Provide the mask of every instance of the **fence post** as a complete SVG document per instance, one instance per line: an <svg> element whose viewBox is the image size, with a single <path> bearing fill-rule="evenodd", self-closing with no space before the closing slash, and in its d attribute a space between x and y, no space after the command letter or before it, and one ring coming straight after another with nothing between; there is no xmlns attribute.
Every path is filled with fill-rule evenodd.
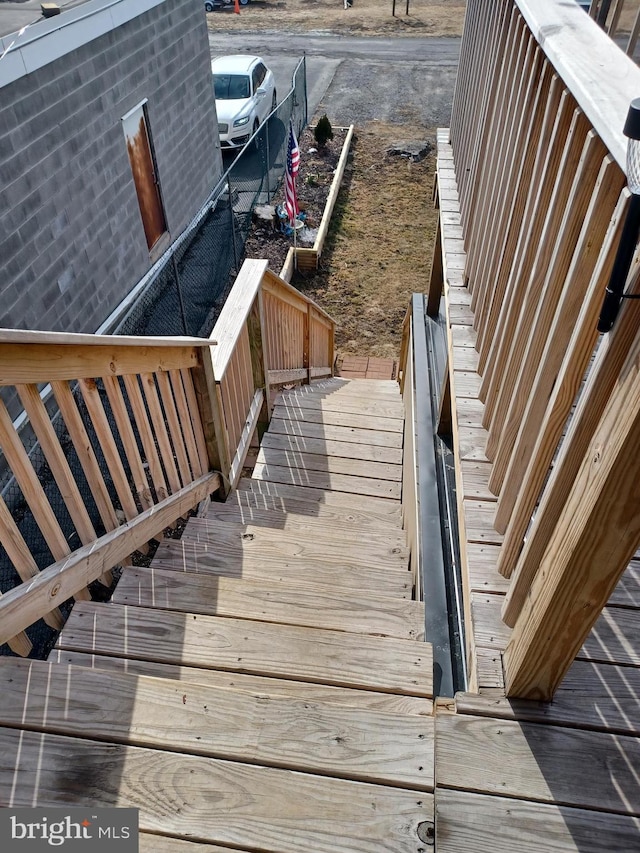
<svg viewBox="0 0 640 853"><path fill-rule="evenodd" d="M188 331L186 317L185 309L181 287L180 278L177 262L175 256L175 252L172 252L172 264L175 278L182 322L183 331L184 335L188 335Z"/></svg>
<svg viewBox="0 0 640 853"><path fill-rule="evenodd" d="M236 232L232 198L231 177L229 174L228 188L229 206L229 210L231 229L234 260L234 265L236 276L239 271L238 258L238 254L236 242Z"/></svg>

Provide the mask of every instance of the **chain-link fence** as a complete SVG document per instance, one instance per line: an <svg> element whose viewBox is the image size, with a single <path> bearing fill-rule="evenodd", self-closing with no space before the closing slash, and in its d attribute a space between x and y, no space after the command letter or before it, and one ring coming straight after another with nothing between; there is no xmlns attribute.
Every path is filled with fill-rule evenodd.
<svg viewBox="0 0 640 853"><path fill-rule="evenodd" d="M139 284L127 310L104 331L115 334L148 335L209 335L240 267L255 205L269 201L283 179L290 119L299 135L307 121L306 68L303 58L294 72L292 89L234 160L194 220ZM41 570L55 561L16 479L0 453L0 493ZM26 418L20 415L24 423L19 426L20 437L68 543L71 552L82 544L41 448ZM44 394L52 422L98 536L106 532L63 419L57 410L53 396ZM118 506L118 497L91 421L86 412L80 392L76 387L74 395L113 503ZM32 657L46 657L56 637L56 633L41 620L26 631L34 646ZM5 592L22 582L4 549L0 547L0 591ZM17 396L11 388L5 388L2 397L12 416L16 417L21 408ZM106 393L99 382L98 388L114 437L120 441ZM92 587L94 598L108 593L97 581ZM135 437L144 460L144 450L132 418ZM0 646L0 654L12 654L7 645ZM69 602L62 606L63 614L71 608ZM124 459L124 449L119 445L120 456Z"/></svg>
<svg viewBox="0 0 640 853"><path fill-rule="evenodd" d="M224 174L200 212L145 278L139 294L133 304L109 331L116 334L155 335L183 334L204 336L209 334L242 263L245 243L251 226L253 208L258 204L269 202L283 178L286 161L289 121L299 136L307 121L306 61L302 58L295 69L290 92L247 143Z"/></svg>

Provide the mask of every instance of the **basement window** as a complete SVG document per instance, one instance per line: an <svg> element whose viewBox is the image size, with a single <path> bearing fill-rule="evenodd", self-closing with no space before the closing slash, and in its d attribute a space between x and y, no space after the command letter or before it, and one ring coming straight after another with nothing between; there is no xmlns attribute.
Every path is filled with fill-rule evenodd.
<svg viewBox="0 0 640 853"><path fill-rule="evenodd" d="M147 245L150 252L167 232L167 227L150 132L145 100L139 104L122 117L122 124L144 229Z"/></svg>

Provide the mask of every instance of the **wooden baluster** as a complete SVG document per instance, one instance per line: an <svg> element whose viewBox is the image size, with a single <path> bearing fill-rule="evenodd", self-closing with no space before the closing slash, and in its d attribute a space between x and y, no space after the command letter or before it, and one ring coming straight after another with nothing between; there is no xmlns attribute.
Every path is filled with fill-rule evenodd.
<svg viewBox="0 0 640 853"><path fill-rule="evenodd" d="M157 501L165 500L168 495L168 490L153 436L153 434L137 376L133 375L124 375L123 380L138 429L152 480L156 493Z"/></svg>
<svg viewBox="0 0 640 853"><path fill-rule="evenodd" d="M153 498L145 469L142 460L133 428L118 378L111 376L104 376L103 381L113 416L117 427L133 480L134 487L142 507L146 509L154 505Z"/></svg>
<svg viewBox="0 0 640 853"><path fill-rule="evenodd" d="M3 499L0 496L0 542L4 548L8 557L22 581L27 582L39 573L39 569L29 549ZM61 630L64 624L64 618L59 608L58 606L43 616L44 621L54 630Z"/></svg>
<svg viewBox="0 0 640 853"><path fill-rule="evenodd" d="M194 428L193 417L198 418L197 410L192 414L189 409L181 373L177 370L168 372L176 403L179 421L185 437L188 456L194 478L198 478L204 473L200 461Z"/></svg>
<svg viewBox="0 0 640 853"><path fill-rule="evenodd" d="M45 493L37 477L27 453L14 429L4 402L0 399L0 446L39 528L56 562L71 554L71 550ZM89 601L90 595L86 588L81 588L74 597Z"/></svg>
<svg viewBox="0 0 640 853"><path fill-rule="evenodd" d="M75 480L36 385L15 385L18 395L28 417L46 460L80 540L83 546L97 540L97 535ZM110 587L113 581L111 571L99 579L103 585Z"/></svg>
<svg viewBox="0 0 640 853"><path fill-rule="evenodd" d="M163 463L172 493L178 491L181 486L166 425L155 382L155 375L151 373L140 374L140 379L159 449L161 459Z"/></svg>
<svg viewBox="0 0 640 853"><path fill-rule="evenodd" d="M210 438L205 438L205 422L199 407L199 402L191 370L184 369L180 371L191 420L193 426L199 461L204 473L210 469L210 461L208 451ZM213 428L213 421L211 420L211 428Z"/></svg>
<svg viewBox="0 0 640 853"><path fill-rule="evenodd" d="M156 376L164 410L177 460L182 484L185 485L192 480L185 440L178 415L168 374L160 370Z"/></svg>

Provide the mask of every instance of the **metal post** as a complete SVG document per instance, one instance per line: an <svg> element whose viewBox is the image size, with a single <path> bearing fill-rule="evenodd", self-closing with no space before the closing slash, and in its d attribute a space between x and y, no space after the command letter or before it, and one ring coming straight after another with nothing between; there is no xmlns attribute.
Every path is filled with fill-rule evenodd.
<svg viewBox="0 0 640 853"><path fill-rule="evenodd" d="M236 240L236 234L235 221L234 217L232 199L231 183L229 179L228 185L229 207L231 225L232 241L233 247L234 263L236 274L239 272L238 259Z"/></svg>
<svg viewBox="0 0 640 853"><path fill-rule="evenodd" d="M409 15L409 8L410 0L406 0L406 10L405 14L408 15Z"/></svg>
<svg viewBox="0 0 640 853"><path fill-rule="evenodd" d="M269 120L267 120L265 128L266 154L266 166L267 188L267 204L270 204L270 200L271 196L270 191L270 157L269 134Z"/></svg>
<svg viewBox="0 0 640 853"><path fill-rule="evenodd" d="M302 62L303 72L304 99L304 121L301 127L306 127L307 123L308 115L308 100L307 81L306 58L306 54L303 54L303 58Z"/></svg>
<svg viewBox="0 0 640 853"><path fill-rule="evenodd" d="M171 256L173 269L175 278L181 315L184 336L189 334L187 326L186 315L180 281L180 276L174 251Z"/></svg>
<svg viewBox="0 0 640 853"><path fill-rule="evenodd" d="M396 0L392 0L392 16L396 17L395 16L396 4Z"/></svg>

